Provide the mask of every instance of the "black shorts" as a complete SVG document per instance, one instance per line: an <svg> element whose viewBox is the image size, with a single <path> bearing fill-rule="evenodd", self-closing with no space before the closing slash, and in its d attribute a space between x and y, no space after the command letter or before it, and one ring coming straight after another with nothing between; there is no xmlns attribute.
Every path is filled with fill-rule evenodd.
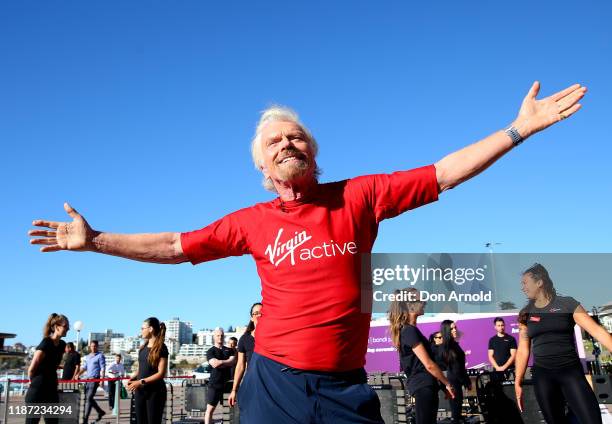
<svg viewBox="0 0 612 424"><path fill-rule="evenodd" d="M218 403L222 401L224 392L223 387L209 386L208 385L206 397L207 404L214 406L217 406Z"/></svg>

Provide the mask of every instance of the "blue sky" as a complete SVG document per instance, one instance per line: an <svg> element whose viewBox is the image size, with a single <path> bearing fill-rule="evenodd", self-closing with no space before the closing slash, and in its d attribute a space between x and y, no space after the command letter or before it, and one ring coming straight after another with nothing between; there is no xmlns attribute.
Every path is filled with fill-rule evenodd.
<svg viewBox="0 0 612 424"><path fill-rule="evenodd" d="M577 81L590 88L580 113L529 140L482 175L442 196L441 201L382 224L375 250L379 252L483 252L485 241L499 241L498 252L611 252L610 118L612 91L612 5L606 1L424 2L389 1L217 2L186 0L141 2L5 1L0 4L0 135L4 158L0 171L2 203L0 224L4 240L0 246L2 314L0 331L19 333L17 340L36 344L46 315L54 311L85 322L85 332L109 328L135 334L143 318L154 314L162 319L176 316L193 321L196 328L245 323L250 304L259 298L259 282L251 258L232 258L194 267L141 264L87 253L40 254L26 236L33 218L66 219L61 204L67 200L85 216L94 228L114 232L184 231L199 228L233 210L273 197L260 186L260 178L250 160L249 143L260 110L276 102L294 107L319 140L323 182L369 173L389 172L428 164L511 123L532 81L540 80L544 97ZM602 284L601 292L585 294L584 304L612 300L611 286Z"/></svg>

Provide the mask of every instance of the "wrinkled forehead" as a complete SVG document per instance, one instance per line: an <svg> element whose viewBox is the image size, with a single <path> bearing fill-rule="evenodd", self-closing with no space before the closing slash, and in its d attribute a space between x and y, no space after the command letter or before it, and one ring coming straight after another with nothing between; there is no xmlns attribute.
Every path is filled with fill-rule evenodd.
<svg viewBox="0 0 612 424"><path fill-rule="evenodd" d="M302 127L298 124L294 122L290 121L271 121L264 124L261 129L260 134L261 139L265 141L269 139L277 138L288 134L297 132L304 133Z"/></svg>

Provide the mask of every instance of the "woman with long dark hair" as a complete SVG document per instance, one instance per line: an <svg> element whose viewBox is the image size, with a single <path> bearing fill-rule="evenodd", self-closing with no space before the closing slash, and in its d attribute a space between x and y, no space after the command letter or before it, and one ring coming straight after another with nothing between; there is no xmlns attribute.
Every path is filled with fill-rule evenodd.
<svg viewBox="0 0 612 424"><path fill-rule="evenodd" d="M537 263L524 271L521 281L522 289L529 302L519 313L519 326L520 336L516 359L515 391L519 410L523 410L522 393L522 383L530 354L533 350L534 365L532 369L536 398L547 424L565 423L565 404L567 404L580 423L596 424L602 422L597 399L586 379L575 345L574 328L577 324L612 352L612 336L592 319L578 301L571 297L559 296L545 267Z"/></svg>
<svg viewBox="0 0 612 424"><path fill-rule="evenodd" d="M31 381L25 397L26 405L40 403L59 403L58 388L57 370L62 359L66 344L61 338L64 337L69 329L69 322L67 317L60 314L52 313L48 318L43 329L43 338L37 347L34 354L28 370L28 377ZM26 418L26 424L33 424L40 422L40 417ZM59 421L55 418L45 418L45 423L56 423Z"/></svg>
<svg viewBox="0 0 612 424"><path fill-rule="evenodd" d="M134 392L135 400L136 419L138 424L161 424L167 396L164 379L168 364L168 350L164 342L165 338L166 326L153 316L143 322L141 329L141 335L145 340L139 351L138 360L138 370L133 375L128 384L128 390Z"/></svg>
<svg viewBox="0 0 612 424"><path fill-rule="evenodd" d="M237 392L254 350L255 344L255 332L259 318L262 314L262 304L258 302L252 305L250 309L250 320L244 333L240 338L238 342L238 357L233 380L233 385L232 390L228 399L229 404L233 407L237 402Z"/></svg>
<svg viewBox="0 0 612 424"><path fill-rule="evenodd" d="M438 346L437 353L437 362L446 373L447 377L455 392L455 397L450 400L452 419L452 423L459 423L461 419L462 406L463 402L463 386L471 390L471 381L467 373L465 366L465 353L457 341L458 335L458 331L456 323L451 320L445 320L441 322L440 331L442 338L442 343Z"/></svg>
<svg viewBox="0 0 612 424"><path fill-rule="evenodd" d="M426 302L420 300L420 294L415 288L395 290L395 297L390 306L389 313L390 331L393 343L399 352L401 369L406 373L408 390L415 400L416 424L435 424L437 419L438 401L438 380L444 385L449 396L454 397L454 389L433 359L430 345L427 339L416 326L418 316L423 315Z"/></svg>

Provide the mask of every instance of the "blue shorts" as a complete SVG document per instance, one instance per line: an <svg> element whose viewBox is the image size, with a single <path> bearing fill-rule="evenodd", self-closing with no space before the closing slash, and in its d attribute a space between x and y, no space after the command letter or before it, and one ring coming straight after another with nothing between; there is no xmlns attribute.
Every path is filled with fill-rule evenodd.
<svg viewBox="0 0 612 424"><path fill-rule="evenodd" d="M297 370L253 352L253 354L238 393L238 404L240 408L240 424L299 423L331 423L335 424L348 423L384 424L380 412L380 402L376 393L367 383L367 375L364 369L337 373Z"/></svg>

